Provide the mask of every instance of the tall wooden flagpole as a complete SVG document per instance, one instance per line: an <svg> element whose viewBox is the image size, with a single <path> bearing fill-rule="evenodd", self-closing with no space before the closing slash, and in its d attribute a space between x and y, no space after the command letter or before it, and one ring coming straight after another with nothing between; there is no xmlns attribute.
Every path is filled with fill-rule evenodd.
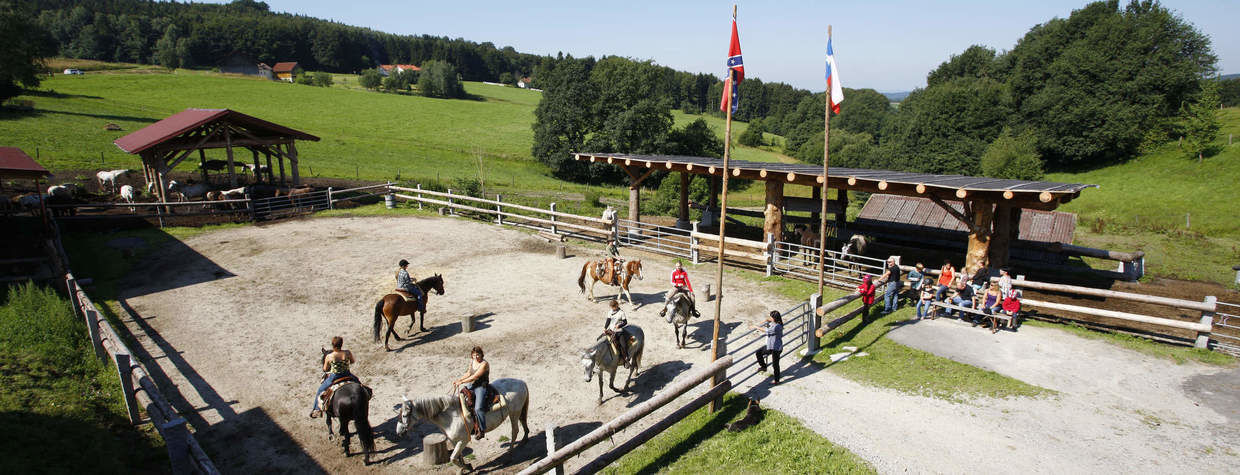
<svg viewBox="0 0 1240 475"><path fill-rule="evenodd" d="M819 236L820 244L819 253L818 296L824 295L825 264L826 224L828 208L829 156L829 122L831 106L831 89L829 83L824 94L824 146L823 169L823 179L821 197L820 230ZM828 24L828 45L830 41L832 28ZM841 189L839 193L845 193Z"/></svg>
<svg viewBox="0 0 1240 475"><path fill-rule="evenodd" d="M722 167L722 193L720 210L718 242L716 292L711 347L711 362L715 361L718 357L719 335L721 312L721 304L724 293L723 285L725 232L727 217L730 146L732 111L733 107L731 91L726 91L725 97L728 102L726 109L725 136L725 148ZM729 83L724 86L736 87L735 80L735 69L728 68ZM712 379L712 386L716 386L722 382L723 373L716 373ZM710 402L710 412L715 412L718 408L718 400ZM733 10L733 22L737 17L737 7L734 3Z"/></svg>

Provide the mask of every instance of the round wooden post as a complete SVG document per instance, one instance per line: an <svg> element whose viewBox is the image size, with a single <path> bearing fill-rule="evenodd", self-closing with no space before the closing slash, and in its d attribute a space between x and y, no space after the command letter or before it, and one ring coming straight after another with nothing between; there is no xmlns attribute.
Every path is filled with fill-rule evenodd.
<svg viewBox="0 0 1240 475"><path fill-rule="evenodd" d="M690 177L688 172L681 172L680 177L679 212L676 227L682 229L689 227L689 211L688 200L690 181Z"/></svg>
<svg viewBox="0 0 1240 475"><path fill-rule="evenodd" d="M426 436L422 438L422 456L423 464L427 466L433 466L449 462L450 453L447 436L437 432Z"/></svg>
<svg viewBox="0 0 1240 475"><path fill-rule="evenodd" d="M773 234L782 239L783 231L783 218L782 214L784 205L784 183L778 180L769 180L765 182L766 184L765 207L763 228L764 234Z"/></svg>
<svg viewBox="0 0 1240 475"><path fill-rule="evenodd" d="M548 215L551 222L550 229L551 234L558 234L557 224L556 226L557 221L556 208L556 203L553 202L549 204L549 209L552 213Z"/></svg>
<svg viewBox="0 0 1240 475"><path fill-rule="evenodd" d="M981 201L971 201L972 215L971 220L971 228L968 240L968 248L966 256L965 272L972 275L984 267L989 267L990 248L992 239L992 225L994 218L994 207L992 203Z"/></svg>
<svg viewBox="0 0 1240 475"><path fill-rule="evenodd" d="M496 201L497 203L495 207L496 211L496 224L504 225L502 211L503 213L501 202L502 204L502 195L498 194L496 196Z"/></svg>
<svg viewBox="0 0 1240 475"><path fill-rule="evenodd" d="M469 333L474 331L474 323L472 315L466 314L461 317L462 333Z"/></svg>

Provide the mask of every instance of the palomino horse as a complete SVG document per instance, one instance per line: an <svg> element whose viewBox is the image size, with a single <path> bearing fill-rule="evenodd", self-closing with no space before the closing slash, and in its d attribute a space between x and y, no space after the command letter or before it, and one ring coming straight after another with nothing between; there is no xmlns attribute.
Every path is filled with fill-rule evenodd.
<svg viewBox="0 0 1240 475"><path fill-rule="evenodd" d="M389 343L391 337L395 336L398 341L404 340L396 333L394 325L399 316L411 315L411 322L407 332L411 332L414 324L418 319L414 312L420 313L422 317L419 326L421 332L429 331L424 327L425 313L419 309L418 302L408 300L398 293L388 293L375 304L373 328L373 341L378 343L382 326L381 317L387 320L388 330L384 339L385 349L391 351ZM439 273L429 278L418 281L416 285L421 289L429 302L429 291L433 289L440 295L444 295L443 278Z"/></svg>
<svg viewBox="0 0 1240 475"><path fill-rule="evenodd" d="M617 368L621 366L621 362L608 339L604 337L597 340L593 345L582 350L581 355L581 363L585 371L585 382L590 382L595 372L599 373L599 396L598 403L602 404L603 390L603 372L611 373L608 386L617 393L625 393L634 375L640 366L644 345L644 334L640 327L633 325L627 325L622 329L635 339L629 347L629 354L632 364L629 368L629 373L625 381L623 390L615 388L614 384Z"/></svg>
<svg viewBox="0 0 1240 475"><path fill-rule="evenodd" d="M342 446L346 456L350 456L350 435L347 429L348 422L352 421L362 445L364 456L364 463L368 466L371 462L371 455L375 451L373 432L368 420L369 402L372 396L371 390L363 386L357 381L353 380L338 385L325 405L323 411L326 421L329 439L333 437L332 417L340 418L339 433L342 437ZM327 349L321 349L323 357L330 353Z"/></svg>
<svg viewBox="0 0 1240 475"><path fill-rule="evenodd" d="M641 259L636 259L625 263L622 269L622 276L620 279L621 295L628 299L629 302L632 306L633 302L629 289L630 280L635 276L641 281L643 278L641 273L642 269ZM588 297L591 302L596 301L593 292L593 286L604 278L598 274L598 262L591 260L583 265L578 281L579 288L583 294L586 290L585 279L588 274L592 280L589 289L589 293ZM608 285L617 285L608 281Z"/></svg>
<svg viewBox="0 0 1240 475"><path fill-rule="evenodd" d="M399 437L407 436L411 427L420 421L425 420L437 426L447 437L454 447L450 461L464 471L473 471L473 466L461 460L463 453L469 442L470 426L464 419L458 396L454 394L445 396L421 398L412 401L404 396L402 402L393 408L398 415L396 432ZM512 378L503 378L492 381L491 385L501 394L501 406L493 407L486 415L485 424L481 424L487 433L499 428L507 418L510 422L511 428L508 448L517 446L518 420L524 432L519 443L523 443L528 439L529 429L527 423L529 400L528 387L524 381Z"/></svg>
<svg viewBox="0 0 1240 475"><path fill-rule="evenodd" d="M689 296L683 293L678 293L668 301L666 308L666 320L673 325L674 333L674 338L677 344L677 349L683 349L686 345L688 329L688 322L692 315L692 303Z"/></svg>

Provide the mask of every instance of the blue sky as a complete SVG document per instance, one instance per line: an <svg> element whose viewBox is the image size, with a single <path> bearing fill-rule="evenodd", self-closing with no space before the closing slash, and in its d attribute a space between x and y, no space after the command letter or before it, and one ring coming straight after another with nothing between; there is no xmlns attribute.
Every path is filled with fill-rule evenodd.
<svg viewBox="0 0 1240 475"><path fill-rule="evenodd" d="M827 23L834 25L834 47L844 86L855 88L869 87L885 92L910 90L924 85L926 73L953 55L976 43L1000 50L1010 49L1033 25L1068 15L1087 1L1044 0L1040 2L981 1L893 1L849 2L825 1L738 2L740 36L747 75L818 91L825 89L823 74ZM398 34L429 34L511 46L519 51L538 54L619 55L651 60L676 69L722 75L728 38L731 2L647 1L597 2L565 1L494 1L432 2L388 0L343 2L336 0L266 0L273 11L297 13ZM1162 2L1211 38L1222 74L1240 73L1240 3L1233 0L1166 1Z"/></svg>

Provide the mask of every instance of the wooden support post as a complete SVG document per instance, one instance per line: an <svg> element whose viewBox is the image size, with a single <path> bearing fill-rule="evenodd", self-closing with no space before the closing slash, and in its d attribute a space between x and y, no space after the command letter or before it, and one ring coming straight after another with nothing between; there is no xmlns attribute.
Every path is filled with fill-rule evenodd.
<svg viewBox="0 0 1240 475"><path fill-rule="evenodd" d="M206 166L205 150L200 148L198 151L200 158L200 173L203 183L209 183L209 179L207 171Z"/></svg>
<svg viewBox="0 0 1240 475"><path fill-rule="evenodd" d="M449 205L448 208L448 215L454 215L454 199L448 196L447 200ZM452 189L446 189L447 194L452 195Z"/></svg>
<svg viewBox="0 0 1240 475"><path fill-rule="evenodd" d="M640 186L636 184L631 184L629 188L629 203L628 220L635 222L640 222Z"/></svg>
<svg viewBox="0 0 1240 475"><path fill-rule="evenodd" d="M474 325L473 316L469 314L464 314L461 318L461 328L462 333L471 333L474 329Z"/></svg>
<svg viewBox="0 0 1240 475"><path fill-rule="evenodd" d="M1208 348L1210 335L1210 331L1198 331L1195 343L1195 348ZM1212 310L1208 311L1203 311L1200 321L1201 325L1212 328L1215 311ZM1217 296L1208 296L1204 298L1204 304L1211 307L1217 307Z"/></svg>
<svg viewBox="0 0 1240 475"><path fill-rule="evenodd" d="M776 180L767 180L765 190L765 205L763 230L765 235L773 234L782 238L783 234L783 217L782 215L784 203L784 186L783 182Z"/></svg>
<svg viewBox="0 0 1240 475"><path fill-rule="evenodd" d="M174 418L165 423L154 422L160 427L160 433L164 439L170 460L171 470L173 474L188 474L196 472L191 459L189 447L189 435L185 419L174 414L168 414L168 416Z"/></svg>
<svg viewBox="0 0 1240 475"><path fill-rule="evenodd" d="M250 149L252 153L253 165L253 173L255 182L261 182L262 180L260 172L260 165L258 153L257 149Z"/></svg>
<svg viewBox="0 0 1240 475"><path fill-rule="evenodd" d="M417 202L417 206L419 210L423 210L423 203L420 199L424 197L422 195L419 191L416 195L419 199ZM420 183L416 184L416 189L419 190L422 188Z"/></svg>
<svg viewBox="0 0 1240 475"><path fill-rule="evenodd" d="M547 455L549 456L557 450L555 435L555 425L548 425L545 430ZM562 464L552 467L549 471L556 475L564 475L565 472Z"/></svg>
<svg viewBox="0 0 1240 475"><path fill-rule="evenodd" d="M270 151L265 149L264 153L266 165L267 183L271 184L275 184L273 166Z"/></svg>
<svg viewBox="0 0 1240 475"><path fill-rule="evenodd" d="M130 354L118 352L113 356L122 389L122 395L127 408L128 416L132 424L136 425L141 423L139 416L138 405L135 396L132 374L132 364Z"/></svg>
<svg viewBox="0 0 1240 475"><path fill-rule="evenodd" d="M775 244L777 242L775 239L775 234L768 232L764 250L765 262L765 276L769 277L773 275L774 266Z"/></svg>
<svg viewBox="0 0 1240 475"><path fill-rule="evenodd" d="M992 226L994 218L994 204L982 201L970 201L967 208L971 208L971 228L968 240L968 250L966 255L965 272L972 275L984 267L989 267L989 257L992 238Z"/></svg>
<svg viewBox="0 0 1240 475"><path fill-rule="evenodd" d="M501 202L502 204L502 195L496 194L496 200L497 204L495 205L496 213L496 223L502 225L504 224L503 220L503 216L501 213L503 212Z"/></svg>
<svg viewBox="0 0 1240 475"><path fill-rule="evenodd" d="M226 127L224 130L225 142L225 147L227 163L229 178L230 188L236 188L237 186L234 157L231 139L231 129Z"/></svg>
<svg viewBox="0 0 1240 475"><path fill-rule="evenodd" d="M1014 227L1017 234L1019 229L1019 218L1020 208L1007 205L999 204L995 212L992 238L989 248L989 265L996 268L1006 266L1010 257L1010 246L1015 239L1013 235Z"/></svg>
<svg viewBox="0 0 1240 475"><path fill-rule="evenodd" d="M156 178L158 189L158 196L161 203L167 203L167 184L164 171L161 169L156 169ZM157 207L164 210L162 212L171 212L171 207Z"/></svg>
<svg viewBox="0 0 1240 475"><path fill-rule="evenodd" d="M334 209L333 198L333 187L329 186L326 191L327 205L329 209Z"/></svg>
<svg viewBox="0 0 1240 475"><path fill-rule="evenodd" d="M812 196L811 194L811 199L816 202L821 201L821 195L822 191L820 187L815 186L811 186ZM819 210L813 210L811 213L811 221L818 221L820 218L820 214Z"/></svg>
<svg viewBox="0 0 1240 475"><path fill-rule="evenodd" d="M688 172L681 172L680 177L679 209L678 218L675 226L680 229L685 229L689 227L689 208L688 201L691 177Z"/></svg>
<svg viewBox="0 0 1240 475"><path fill-rule="evenodd" d="M695 265L699 263L700 253L698 248L699 244L699 240L696 236L699 231L699 222L692 222L692 231L690 235L690 246L691 262Z"/></svg>
<svg viewBox="0 0 1240 475"><path fill-rule="evenodd" d="M299 167L299 158L297 150L293 142L290 142L286 145L290 162L293 187L300 186Z"/></svg>
<svg viewBox="0 0 1240 475"><path fill-rule="evenodd" d="M277 157L280 173L280 183L279 181L281 187L286 186L285 158L283 154L278 154Z"/></svg>
<svg viewBox="0 0 1240 475"><path fill-rule="evenodd" d="M557 217L555 213L556 211L556 203L553 202L549 204L549 209L552 213L548 215L551 222L550 227L550 232L553 234L558 234L558 229L556 224L557 222Z"/></svg>
<svg viewBox="0 0 1240 475"><path fill-rule="evenodd" d="M99 324L98 323L98 315L96 311L88 309L83 312L88 329L88 333L94 350L97 357L102 361L106 361L107 357L106 353L102 345ZM76 290L76 281L74 286Z"/></svg>
<svg viewBox="0 0 1240 475"><path fill-rule="evenodd" d="M836 238L841 240L844 235L843 232L846 228L847 218L847 211L849 200L847 190L843 189L837 189L837 201L839 204L839 209L835 216ZM827 236L821 236L820 238L825 240Z"/></svg>
<svg viewBox="0 0 1240 475"><path fill-rule="evenodd" d="M245 194L246 203L251 221L252 222L257 222L257 215L255 203L254 199L249 193Z"/></svg>
<svg viewBox="0 0 1240 475"><path fill-rule="evenodd" d="M816 334L815 330L821 326L821 316L815 311L810 311L807 317L808 321L805 334L806 344L806 349L801 351L801 356L808 357L820 352L820 341ZM822 296L816 293L811 295L808 302L811 309L816 309L820 307L822 302Z"/></svg>
<svg viewBox="0 0 1240 475"><path fill-rule="evenodd" d="M423 437L422 442L422 459L423 465L430 467L448 462L451 452L449 449L448 440L446 436L440 432L436 432Z"/></svg>

